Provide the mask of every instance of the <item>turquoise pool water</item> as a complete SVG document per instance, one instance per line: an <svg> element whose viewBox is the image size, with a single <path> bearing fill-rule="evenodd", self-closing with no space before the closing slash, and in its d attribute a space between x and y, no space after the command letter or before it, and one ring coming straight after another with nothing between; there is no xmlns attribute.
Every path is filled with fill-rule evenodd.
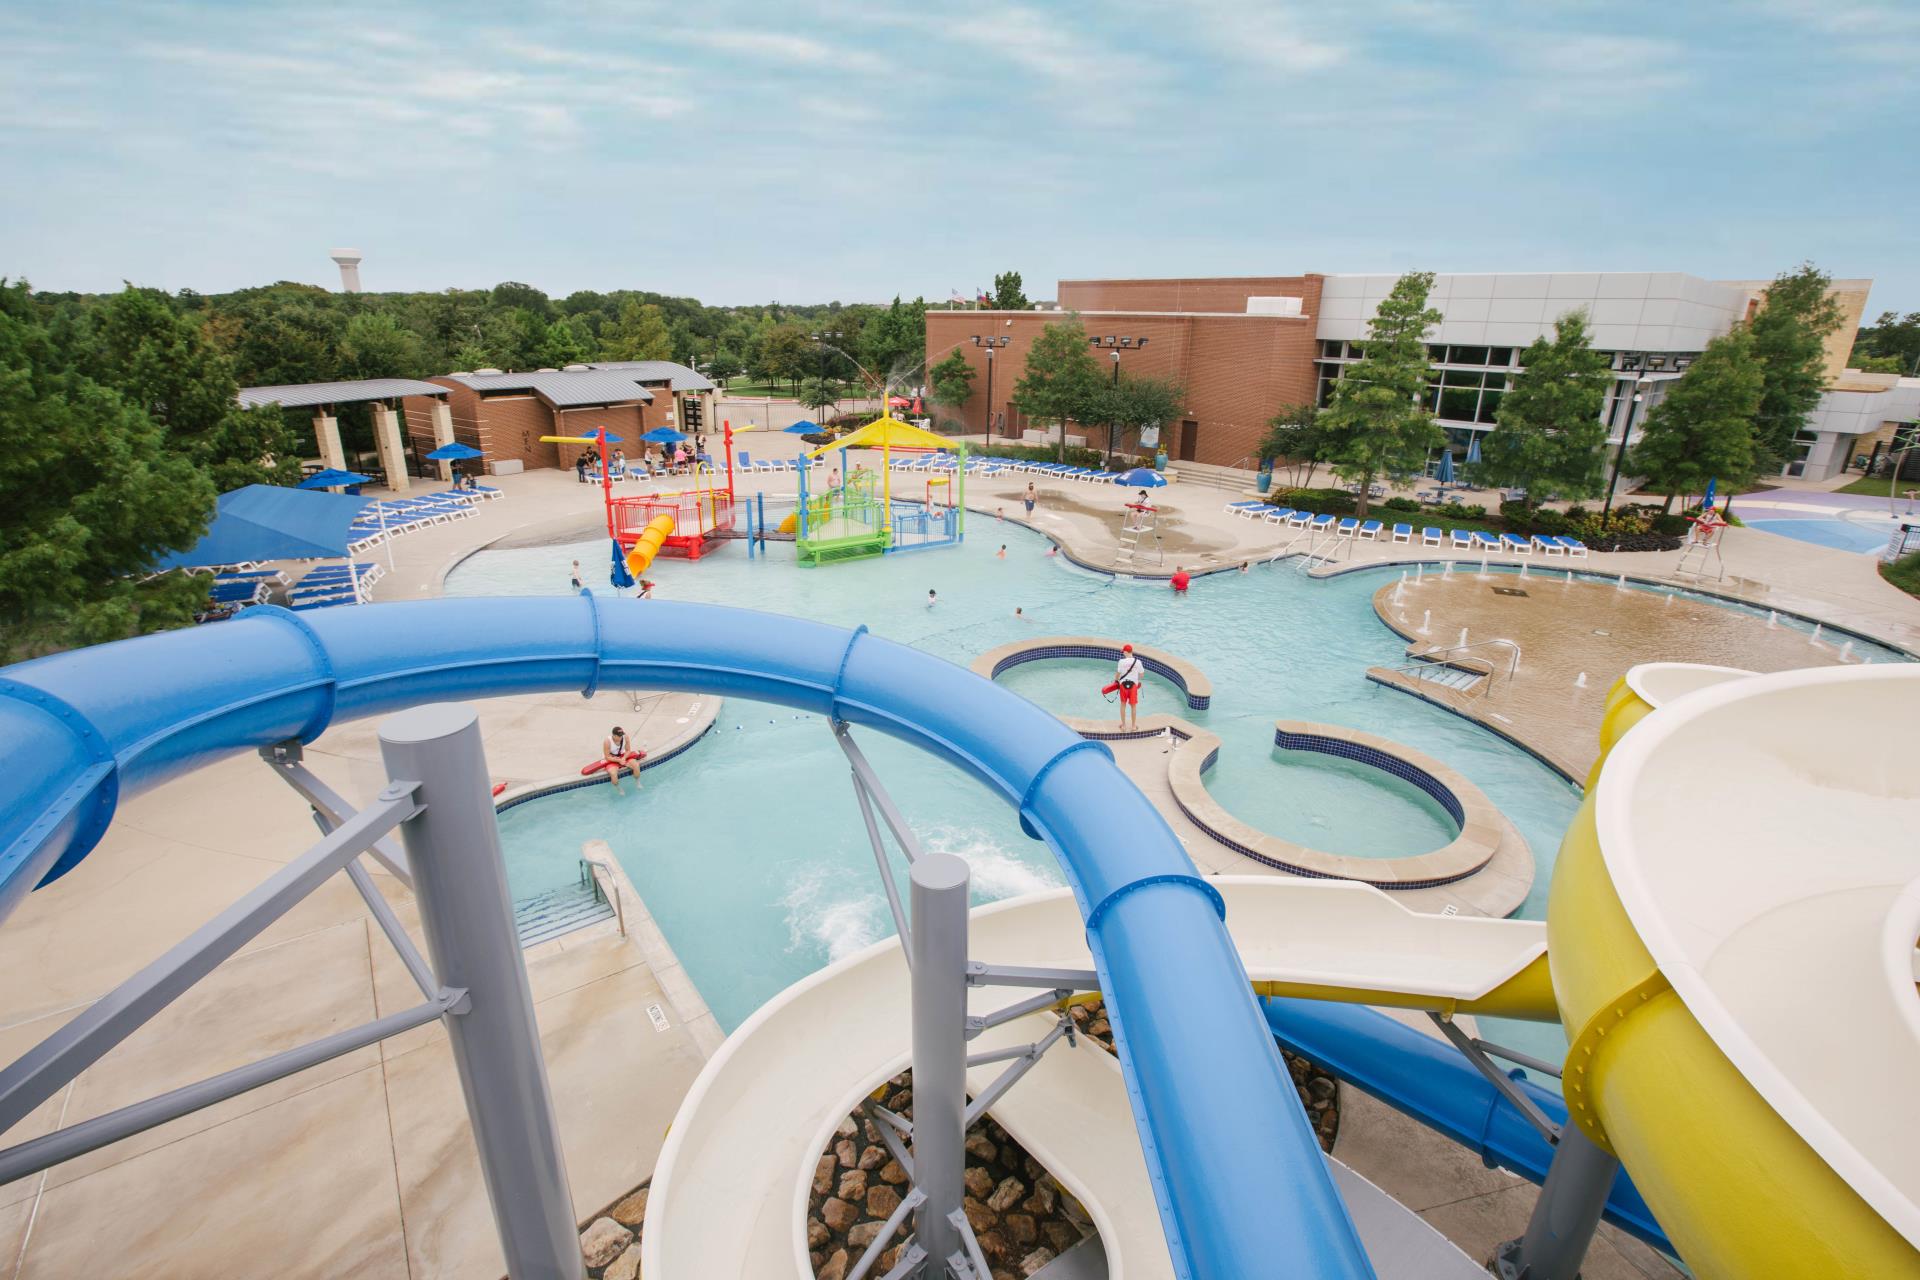
<svg viewBox="0 0 1920 1280"><path fill-rule="evenodd" d="M964 664L984 650L1020 637L1068 632L1128 637L1172 651L1201 666L1215 685L1211 710L1193 713L1157 678L1146 693L1146 710L1177 710L1223 738L1207 784L1226 808L1253 825L1331 852L1382 857L1422 852L1452 839L1451 823L1423 796L1379 774L1272 747L1276 717L1349 725L1394 738L1451 764L1483 788L1530 840L1540 872L1522 916L1542 915L1549 869L1578 792L1530 756L1457 717L1364 680L1366 667L1398 662L1405 646L1374 618L1369 597L1392 570L1314 582L1285 567L1199 578L1183 600L1159 584L1109 581L1050 555L1040 535L974 516L972 536L961 548L800 570L787 546L752 561L733 543L696 562L659 561L651 572L661 598L737 604L871 630ZM647 772L645 792L621 797L600 786L531 801L502 815L510 878L518 894L571 878L584 840L606 838L724 1027L732 1029L769 996L814 969L892 931L842 758L819 717L730 700L713 732L685 755ZM1012 810L957 771L872 733L861 738L883 779L927 845L968 857L982 902L1061 882L1049 852L1020 832ZM551 594L566 590L569 562L597 563L606 553L600 542L480 553L458 566L446 583L449 594ZM1063 714L1115 714L1097 692L1107 679L1097 663L1031 663L1002 677L1007 686Z"/></svg>

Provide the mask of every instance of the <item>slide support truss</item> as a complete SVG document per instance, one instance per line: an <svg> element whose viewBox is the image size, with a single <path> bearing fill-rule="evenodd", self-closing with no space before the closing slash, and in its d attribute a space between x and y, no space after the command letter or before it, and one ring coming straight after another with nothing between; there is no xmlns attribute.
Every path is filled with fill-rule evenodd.
<svg viewBox="0 0 1920 1280"><path fill-rule="evenodd" d="M1575 1280L1606 1206L1620 1167L1618 1159L1592 1142L1576 1124L1564 1125L1524 1236L1499 1246L1491 1267L1500 1280Z"/></svg>

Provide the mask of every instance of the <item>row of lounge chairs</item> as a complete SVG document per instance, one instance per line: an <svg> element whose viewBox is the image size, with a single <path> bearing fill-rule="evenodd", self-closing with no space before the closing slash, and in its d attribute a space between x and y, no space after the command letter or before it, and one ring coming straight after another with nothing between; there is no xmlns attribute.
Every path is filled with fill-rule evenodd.
<svg viewBox="0 0 1920 1280"><path fill-rule="evenodd" d="M365 603L371 599L371 585L384 575L384 567L376 562L358 562L351 565L327 565L310 571L288 592L289 608L302 611L339 605Z"/></svg>
<svg viewBox="0 0 1920 1280"><path fill-rule="evenodd" d="M358 552L377 545L386 538L473 516L476 504L501 496L499 489L480 485L472 490L443 490L411 497L392 499L370 503L355 519L350 528L350 550Z"/></svg>
<svg viewBox="0 0 1920 1280"><path fill-rule="evenodd" d="M1118 483L1126 473L1071 466L1061 463L1000 459L1000 469L1015 472L1095 483Z"/></svg>
<svg viewBox="0 0 1920 1280"><path fill-rule="evenodd" d="M1362 520L1290 509L1256 501L1226 503L1226 510L1232 514L1298 530L1309 530L1357 540L1379 541L1385 533L1387 542L1414 545L1415 528L1409 523L1395 523L1389 532L1380 519ZM1588 555L1588 547L1578 539L1554 535L1534 535L1530 538L1510 533L1495 535L1482 531L1448 530L1426 525L1419 531L1418 544L1427 548L1449 547L1453 550L1483 555L1506 554L1517 556L1542 555L1581 559Z"/></svg>

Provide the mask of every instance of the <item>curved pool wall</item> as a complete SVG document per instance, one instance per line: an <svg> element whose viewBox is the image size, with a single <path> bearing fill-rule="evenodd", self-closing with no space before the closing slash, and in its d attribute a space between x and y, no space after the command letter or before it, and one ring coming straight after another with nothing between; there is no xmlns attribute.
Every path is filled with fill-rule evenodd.
<svg viewBox="0 0 1920 1280"><path fill-rule="evenodd" d="M1175 1268L1183 1276L1238 1277L1267 1271L1277 1237L1302 1273L1334 1278L1372 1275L1222 921L1220 899L1196 873L1167 824L1100 746L1081 739L1039 708L931 655L855 630L713 606L594 599L442 599L298 615L269 606L218 625L148 636L18 664L0 674L0 919L33 887L77 864L109 825L119 797L237 751L320 735L331 723L444 699L625 686L716 694L779 704L882 731L959 766L1018 807L1023 828L1058 856L1081 906Z"/></svg>

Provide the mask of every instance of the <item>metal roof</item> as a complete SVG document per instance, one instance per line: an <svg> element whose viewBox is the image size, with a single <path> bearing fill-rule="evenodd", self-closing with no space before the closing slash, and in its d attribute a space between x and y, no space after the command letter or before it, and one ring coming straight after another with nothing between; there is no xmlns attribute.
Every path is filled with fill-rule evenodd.
<svg viewBox="0 0 1920 1280"><path fill-rule="evenodd" d="M589 369L629 372L640 381L669 381L672 389L677 392L715 390L717 385L692 368L672 361L651 360L643 361L598 362L589 365Z"/></svg>
<svg viewBox="0 0 1920 1280"><path fill-rule="evenodd" d="M652 401L653 395L639 384L631 373L590 369L569 371L542 371L494 374L457 373L447 376L478 392L531 391L557 408Z"/></svg>
<svg viewBox="0 0 1920 1280"><path fill-rule="evenodd" d="M449 388L437 384L410 379L380 378L364 380L240 388L237 398L242 407L252 407L271 403L291 408L330 404L353 403L419 395L446 396Z"/></svg>

